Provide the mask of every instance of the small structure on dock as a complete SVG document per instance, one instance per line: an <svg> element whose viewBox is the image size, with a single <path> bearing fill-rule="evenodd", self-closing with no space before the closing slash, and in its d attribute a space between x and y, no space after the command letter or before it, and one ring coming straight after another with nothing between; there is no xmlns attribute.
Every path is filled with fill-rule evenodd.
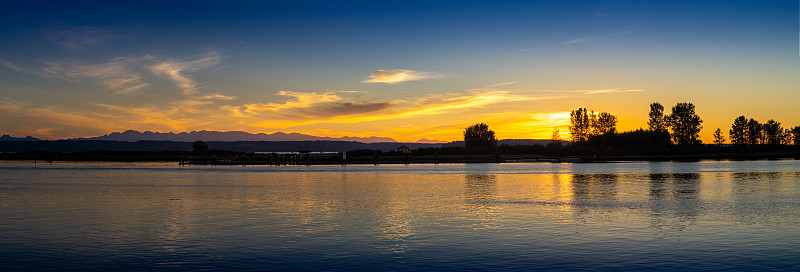
<svg viewBox="0 0 800 272"><path fill-rule="evenodd" d="M401 145L401 146L397 148L397 151L402 153L405 154L409 154L411 153L411 149L405 145Z"/></svg>

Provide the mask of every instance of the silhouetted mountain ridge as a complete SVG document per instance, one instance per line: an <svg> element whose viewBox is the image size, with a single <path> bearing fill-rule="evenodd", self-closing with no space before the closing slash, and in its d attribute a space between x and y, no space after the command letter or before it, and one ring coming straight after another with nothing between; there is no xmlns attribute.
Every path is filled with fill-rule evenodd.
<svg viewBox="0 0 800 272"><path fill-rule="evenodd" d="M30 136L22 137L13 137L7 134L0 136L0 141L41 141L41 139L35 138Z"/></svg>
<svg viewBox="0 0 800 272"><path fill-rule="evenodd" d="M382 137L342 137L338 138L314 136L300 133L290 133L276 132L271 134L261 133L256 134L240 131L228 131L224 132L216 131L196 131L175 133L171 132L166 133L145 131L141 132L133 130L128 130L124 132L114 132L103 136L75 139L78 140L96 140L133 142L140 141L164 141L183 142L206 141L232 142L241 141L350 141L366 143L393 143L398 142L392 138Z"/></svg>

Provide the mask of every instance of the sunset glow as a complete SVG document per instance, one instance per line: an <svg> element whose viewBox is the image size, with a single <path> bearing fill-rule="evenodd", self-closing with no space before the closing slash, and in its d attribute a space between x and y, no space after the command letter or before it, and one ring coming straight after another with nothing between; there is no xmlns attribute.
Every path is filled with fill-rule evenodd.
<svg viewBox="0 0 800 272"><path fill-rule="evenodd" d="M212 131L244 131L252 133L294 132L329 137L386 137L405 142L462 140L463 128L478 122L487 123L500 139L549 139L556 128L562 139L569 139L569 111L582 107L616 114L620 131L646 128L648 104L658 101L668 110L678 102L693 102L704 121L700 139L709 143L716 128L727 131L735 117L743 115L765 121L772 118L788 127L800 125L796 104L800 99L800 58L797 50L797 1L694 2L682 1L661 3L576 1L546 3L521 1L470 3L458 1L412 2L400 7L388 2L279 2L257 3L235 1L224 6L201 4L186 9L176 2L153 10L150 4L121 8L114 3L74 3L44 8L34 4L13 3L2 13L0 33L0 134L56 139L96 136L129 129L159 132Z"/></svg>

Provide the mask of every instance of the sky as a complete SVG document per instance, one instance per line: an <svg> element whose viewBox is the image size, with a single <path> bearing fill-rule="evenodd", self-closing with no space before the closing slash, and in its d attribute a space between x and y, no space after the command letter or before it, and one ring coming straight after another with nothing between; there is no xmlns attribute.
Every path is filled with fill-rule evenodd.
<svg viewBox="0 0 800 272"><path fill-rule="evenodd" d="M403 142L463 140L464 127L480 122L487 123L499 139L549 139L556 128L568 140L569 111L581 108L617 115L619 131L645 128L650 103L659 102L668 110L679 102L692 102L703 121L701 140L710 144L716 127L727 133L735 117L742 115L764 122L773 118L786 128L800 125L800 25L798 1L459 1L16 1L4 4L0 19L0 134L56 139L97 136L119 131L187 132L205 130L259 133L292 132L331 137L389 137Z"/></svg>

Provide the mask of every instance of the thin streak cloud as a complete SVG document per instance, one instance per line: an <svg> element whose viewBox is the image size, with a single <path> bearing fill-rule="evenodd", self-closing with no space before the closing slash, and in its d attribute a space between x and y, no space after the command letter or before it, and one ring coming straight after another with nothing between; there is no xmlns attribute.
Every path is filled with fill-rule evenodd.
<svg viewBox="0 0 800 272"><path fill-rule="evenodd" d="M338 116L370 113L386 109L395 105L393 102L365 102L349 101L334 93L352 93L343 91L320 93L311 92L307 93L303 92L281 91L277 95L286 96L294 99L283 103L253 104L247 104L242 107L227 107L234 115L255 114L262 112L270 112L289 117L293 119L304 118L328 118Z"/></svg>
<svg viewBox="0 0 800 272"><path fill-rule="evenodd" d="M196 71L208 69L221 63L221 55L214 50L200 57L185 59L170 59L162 60L152 56L147 57L156 63L149 68L154 74L172 80L183 92L184 95L192 95L196 94L199 88L197 82L187 75Z"/></svg>
<svg viewBox="0 0 800 272"><path fill-rule="evenodd" d="M638 92L642 92L645 90L633 89L595 89L591 90L581 90L569 91L573 93L588 94L592 94L611 93L621 93Z"/></svg>
<svg viewBox="0 0 800 272"><path fill-rule="evenodd" d="M220 92L203 94L198 91L203 87L190 75L195 72L212 68L220 63L222 58L218 52L211 51L202 55L185 58L162 58L150 55L142 57L127 56L114 58L104 63L88 63L73 60L63 61L53 61L45 62L40 68L29 68L0 58L0 63L8 68L21 73L31 74L43 77L56 78L72 82L92 81L117 94L124 94L129 95L138 94L144 89L152 85L153 76L169 80L180 89L182 94L194 99L227 100L235 99L238 97L221 94Z"/></svg>
<svg viewBox="0 0 800 272"><path fill-rule="evenodd" d="M564 44L568 45L571 44L584 43L590 41L590 39L588 38L578 38L570 40L564 42Z"/></svg>
<svg viewBox="0 0 800 272"><path fill-rule="evenodd" d="M410 81L422 80L424 79L441 78L444 76L438 73L426 72L419 72L411 70L397 69L389 69L385 70L374 70L369 77L370 78L361 82L368 83L378 83L393 84Z"/></svg>
<svg viewBox="0 0 800 272"><path fill-rule="evenodd" d="M254 126L264 128L280 128L293 127L311 124L328 123L353 123L410 118L421 116L447 114L481 108L491 105L510 102L519 102L552 99L556 97L534 96L527 92L521 92L497 90L480 92L472 91L431 96L418 99L415 103L404 103L400 101L391 102L396 109L389 111L389 106L376 112L372 112L368 115L360 114L335 116L316 118L308 118L296 120L287 120L280 122L260 122Z"/></svg>
<svg viewBox="0 0 800 272"><path fill-rule="evenodd" d="M128 57L117 57L105 63L93 64L88 64L76 61L58 61L46 62L43 67L36 69L28 68L0 59L0 63L11 69L21 73L27 73L43 77L56 78L72 82L81 82L85 80L95 81L99 85L103 86L117 94L135 94L150 84L143 81L142 74L137 68L139 65L139 59Z"/></svg>
<svg viewBox="0 0 800 272"><path fill-rule="evenodd" d="M133 31L132 28L122 27L108 27L86 26L74 26L60 29L53 32L49 35L52 41L66 48L77 51L80 50L91 49L112 41L135 35L136 31Z"/></svg>

